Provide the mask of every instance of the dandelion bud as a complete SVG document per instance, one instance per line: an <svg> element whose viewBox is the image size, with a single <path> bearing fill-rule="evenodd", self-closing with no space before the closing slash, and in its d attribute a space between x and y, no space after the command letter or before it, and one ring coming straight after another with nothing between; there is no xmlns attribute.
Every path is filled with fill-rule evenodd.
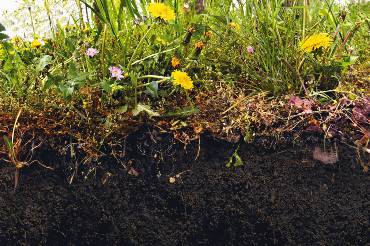
<svg viewBox="0 0 370 246"><path fill-rule="evenodd" d="M193 34L196 30L194 27L190 27L187 31L187 33L183 42L185 45L190 43L191 38Z"/></svg>

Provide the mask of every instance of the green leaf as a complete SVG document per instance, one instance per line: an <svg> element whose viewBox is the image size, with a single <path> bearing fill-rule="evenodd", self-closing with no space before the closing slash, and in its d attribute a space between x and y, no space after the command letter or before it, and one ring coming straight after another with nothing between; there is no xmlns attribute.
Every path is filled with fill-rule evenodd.
<svg viewBox="0 0 370 246"><path fill-rule="evenodd" d="M47 90L48 89L55 85L58 85L64 78L63 76L59 75L54 76L52 75L48 75L46 78L46 79L43 85L43 89Z"/></svg>
<svg viewBox="0 0 370 246"><path fill-rule="evenodd" d="M40 58L36 66L36 69L37 73L38 73L44 70L46 66L50 65L52 62L52 57L49 55L44 55L44 56Z"/></svg>
<svg viewBox="0 0 370 246"><path fill-rule="evenodd" d="M240 156L239 156L237 152L238 152L240 146L238 146L238 147L234 152L232 156L231 156L226 164L227 169L228 168L231 168L232 166L235 167L239 167L243 165L244 164Z"/></svg>
<svg viewBox="0 0 370 246"><path fill-rule="evenodd" d="M137 116L138 115L142 112L145 112L151 117L155 116L159 116L159 113L152 111L149 105L145 105L140 103L135 107L137 108L133 109L132 114L133 112L133 116Z"/></svg>
<svg viewBox="0 0 370 246"><path fill-rule="evenodd" d="M6 30L4 26L0 23L0 32L2 32Z"/></svg>
<svg viewBox="0 0 370 246"><path fill-rule="evenodd" d="M158 96L158 82L156 81L151 82L149 85L148 84L146 91L144 92L150 95L155 98L159 97Z"/></svg>
<svg viewBox="0 0 370 246"><path fill-rule="evenodd" d="M5 39L9 38L9 36L3 33L0 33L0 41Z"/></svg>
<svg viewBox="0 0 370 246"><path fill-rule="evenodd" d="M3 138L5 142L9 152L13 152L13 148L14 146L10 139L6 136L3 136Z"/></svg>
<svg viewBox="0 0 370 246"><path fill-rule="evenodd" d="M74 87L73 87L66 85L59 85L59 89L62 94L63 94L64 98L69 99L70 99L74 91Z"/></svg>
<svg viewBox="0 0 370 246"><path fill-rule="evenodd" d="M243 165L243 162L241 158L238 154L239 153L235 152L234 157L235 161L234 163L234 167L239 167Z"/></svg>
<svg viewBox="0 0 370 246"><path fill-rule="evenodd" d="M190 107L185 107L181 109L179 109L175 111L169 112L164 115L166 117L175 117L173 116L180 117L184 117L199 113L200 111L197 107L189 106Z"/></svg>
<svg viewBox="0 0 370 246"><path fill-rule="evenodd" d="M342 62L341 65L342 67L347 68L349 66L354 65L359 57L360 56L346 56L348 57L344 57Z"/></svg>
<svg viewBox="0 0 370 246"><path fill-rule="evenodd" d="M121 114L126 113L128 109L128 105L125 105L121 106L115 110L115 112Z"/></svg>

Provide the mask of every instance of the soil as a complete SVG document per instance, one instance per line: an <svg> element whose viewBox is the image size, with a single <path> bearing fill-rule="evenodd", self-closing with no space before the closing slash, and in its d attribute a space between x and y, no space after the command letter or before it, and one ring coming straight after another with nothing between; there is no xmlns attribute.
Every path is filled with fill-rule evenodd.
<svg viewBox="0 0 370 246"><path fill-rule="evenodd" d="M251 144L239 143L233 144L204 135L198 140L186 146L176 142L170 134L160 134L152 129L142 129L127 139L116 156L110 154L98 159L92 164L83 164L83 154L72 155L67 150L64 154L45 144L34 157L44 164L55 169L49 170L36 164L22 170L19 187L13 193L14 177L14 167L0 160L0 245L7 245L369 245L370 189L370 178L358 162L358 154L355 149L342 144L329 144L330 148L338 148L339 160L336 164L325 164L312 158L313 148L321 144L319 138L303 136L304 142L296 143L292 140L257 139ZM226 163L240 144L238 154L243 161L243 166L227 168ZM111 153L110 146L102 152ZM369 161L367 156L362 156L364 162Z"/></svg>

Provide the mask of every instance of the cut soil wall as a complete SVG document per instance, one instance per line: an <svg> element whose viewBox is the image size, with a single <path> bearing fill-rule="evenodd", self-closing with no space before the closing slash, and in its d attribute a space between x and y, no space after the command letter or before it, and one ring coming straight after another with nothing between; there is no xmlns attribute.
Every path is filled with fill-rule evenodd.
<svg viewBox="0 0 370 246"><path fill-rule="evenodd" d="M37 156L40 161L55 168L53 172L37 165L22 170L20 184L17 191L13 192L14 168L1 161L0 166L0 245L7 245L293 245L369 245L370 187L369 175L363 172L361 167L356 161L357 155L356 150L344 145L338 145L339 162L332 164L324 164L312 158L313 142L308 140L295 146L289 142L269 145L274 141L263 139L252 144L241 144L238 153L245 165L226 169L225 164L238 145L203 136L200 140L200 150L197 141L184 148L169 135L154 134L142 131L128 138L124 158L121 162L109 155L88 166L80 165L71 185L69 181L76 163L70 157L61 155L51 149L44 148ZM123 163L131 163L130 172L123 168ZM170 177L174 177L174 183L170 183ZM199 158L195 160L199 151Z"/></svg>

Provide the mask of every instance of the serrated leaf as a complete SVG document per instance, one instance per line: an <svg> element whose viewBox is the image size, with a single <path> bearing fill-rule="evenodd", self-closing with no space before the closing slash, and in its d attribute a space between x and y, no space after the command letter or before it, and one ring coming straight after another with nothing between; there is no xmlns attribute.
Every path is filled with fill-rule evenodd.
<svg viewBox="0 0 370 246"><path fill-rule="evenodd" d="M181 109L178 109L178 110L166 113L164 116L171 117L175 116L180 117L184 117L199 113L200 110L196 107L191 106L189 107L185 107Z"/></svg>
<svg viewBox="0 0 370 246"><path fill-rule="evenodd" d="M69 86L65 85L59 85L59 89L60 91L66 99L72 98L71 97L74 91L74 87Z"/></svg>
<svg viewBox="0 0 370 246"><path fill-rule="evenodd" d="M159 113L155 112L152 110L151 109L149 105L145 105L140 103L135 107L137 108L133 109L132 114L133 112L133 116L137 116L138 115L142 112L146 112L150 117L157 116L159 116Z"/></svg>
<svg viewBox="0 0 370 246"><path fill-rule="evenodd" d="M50 65L52 62L52 57L49 55L45 55L39 59L37 64L36 66L36 70L38 73L44 70L46 66Z"/></svg>
<svg viewBox="0 0 370 246"><path fill-rule="evenodd" d="M150 95L155 98L159 97L158 96L158 82L156 81L151 82L149 85L148 84L146 91L145 89L145 93L149 94Z"/></svg>
<svg viewBox="0 0 370 246"><path fill-rule="evenodd" d="M125 106L121 106L115 110L115 112L121 114L126 113L128 109L128 105L123 105Z"/></svg>

